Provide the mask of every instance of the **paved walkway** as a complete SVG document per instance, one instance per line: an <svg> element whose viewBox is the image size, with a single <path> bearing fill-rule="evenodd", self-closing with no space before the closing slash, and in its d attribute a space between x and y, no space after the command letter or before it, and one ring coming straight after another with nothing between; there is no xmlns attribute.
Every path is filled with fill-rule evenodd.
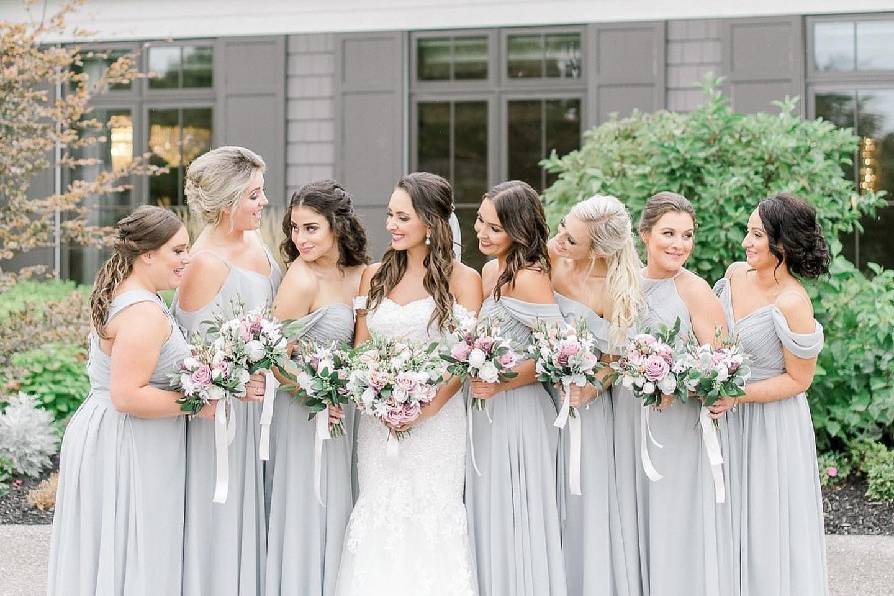
<svg viewBox="0 0 894 596"><path fill-rule="evenodd" d="M894 536L827 536L831 596L890 596L894 590ZM49 526L0 526L0 596L40 596L46 593L46 563L49 535Z"/></svg>

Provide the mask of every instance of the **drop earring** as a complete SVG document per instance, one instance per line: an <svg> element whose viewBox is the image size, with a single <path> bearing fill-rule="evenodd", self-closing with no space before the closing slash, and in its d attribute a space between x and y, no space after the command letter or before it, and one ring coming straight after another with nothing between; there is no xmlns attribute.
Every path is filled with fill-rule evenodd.
<svg viewBox="0 0 894 596"><path fill-rule="evenodd" d="M427 232L426 236L425 243L426 246L430 246L431 242L430 236L430 232Z"/></svg>

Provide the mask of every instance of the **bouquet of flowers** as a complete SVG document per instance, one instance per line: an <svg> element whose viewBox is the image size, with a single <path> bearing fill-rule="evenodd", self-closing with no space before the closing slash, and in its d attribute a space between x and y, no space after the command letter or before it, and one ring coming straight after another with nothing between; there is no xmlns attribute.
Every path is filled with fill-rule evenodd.
<svg viewBox="0 0 894 596"><path fill-rule="evenodd" d="M682 380L686 371L686 363L678 356L679 348L675 348L680 327L679 317L672 328L662 326L657 333L649 331L637 335L628 341L622 357L610 365L617 377L619 377L624 387L632 391L635 397L642 399L644 405L660 405L662 395L672 395L684 402L688 400L688 390Z"/></svg>
<svg viewBox="0 0 894 596"><path fill-rule="evenodd" d="M509 341L501 336L499 324L487 319L477 320L473 317L466 317L460 321L457 331L453 335L453 341L441 352L441 358L448 363L447 372L461 378L475 377L489 383L497 383L518 376L514 369L520 358L514 351ZM484 400L475 398L472 403L479 411L485 409Z"/></svg>
<svg viewBox="0 0 894 596"><path fill-rule="evenodd" d="M326 345L319 345L307 339L296 343L293 362L297 365L294 396L310 411L309 420L313 420L320 412L327 412L327 422L329 406L341 406L347 403L349 399L348 385L350 358L348 349L337 341ZM344 428L341 422L329 425L329 436L344 437Z"/></svg>
<svg viewBox="0 0 894 596"><path fill-rule="evenodd" d="M208 345L203 343L197 334L190 345L190 355L181 362L178 372L172 375L172 386L184 396L176 401L183 411L193 415L197 414L206 404L214 402L223 403L230 398L244 397L246 390L245 386L251 376L245 366L227 346L218 342Z"/></svg>
<svg viewBox="0 0 894 596"><path fill-rule="evenodd" d="M361 412L375 417L392 428L391 432L398 440L407 435L409 431L397 432L392 429L416 420L421 413L422 407L434 399L439 384L443 381L446 371L446 364L439 356L436 342L427 345L394 338L376 337L354 350L347 387L349 394Z"/></svg>
<svg viewBox="0 0 894 596"><path fill-rule="evenodd" d="M744 395L744 387L751 374L750 368L741 347L735 339L728 339L720 343L721 347L716 348L709 344L688 343L684 352L682 365L686 368L682 384L702 401L705 406L711 406L723 397L738 397ZM715 335L719 340L720 334L719 328Z"/></svg>

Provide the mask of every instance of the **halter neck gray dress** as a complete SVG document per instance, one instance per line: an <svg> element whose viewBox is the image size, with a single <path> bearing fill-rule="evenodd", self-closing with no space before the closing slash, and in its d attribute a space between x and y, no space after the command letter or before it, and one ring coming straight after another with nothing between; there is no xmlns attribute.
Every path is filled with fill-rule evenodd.
<svg viewBox="0 0 894 596"><path fill-rule="evenodd" d="M615 450L616 478L621 521L621 541L613 550L624 559L630 593L646 596L725 596L732 594L731 543L717 533L724 520L717 512L710 464L706 456L699 424L700 400L690 398L686 404L675 400L665 411L649 411L649 424L654 438L663 448L649 442L647 446L653 465L663 478L653 482L645 475L641 458L641 432L642 402L619 384L613 384L612 394L615 417ZM692 331L690 312L677 291L675 277L664 279L641 278L645 304L637 331L654 330L661 324L673 326L677 318L681 320L680 337L687 337Z"/></svg>
<svg viewBox="0 0 894 596"><path fill-rule="evenodd" d="M815 438L807 397L802 393L786 399L765 403L743 403L720 419L721 445L727 464L728 504L718 508L731 517L738 594L742 596L783 596L799 594L822 596L829 594L823 521L823 508L816 455ZM724 308L730 332L736 334L750 360L752 383L777 376L785 371L784 348L799 358L812 359L821 351L824 339L822 326L817 322L814 332L803 334L791 331L784 316L774 304L762 307L735 321L733 313L729 280L725 278L717 282L715 289Z"/></svg>
<svg viewBox="0 0 894 596"><path fill-rule="evenodd" d="M253 596L264 593L266 550L266 517L264 495L264 466L258 455L261 404L233 401L231 415L235 422L236 438L229 447L229 489L226 503L218 504L212 502L215 481L214 426L211 420L194 418L187 424L187 464L185 538L183 549L183 596ZM226 263L229 271L219 291L208 304L194 311L183 311L175 294L172 310L189 338L195 332L204 330L203 321L210 319L213 313L221 310L228 316L232 315L231 300L238 297L248 311L271 303L281 279L281 271L269 252L265 250L272 271L267 276Z"/></svg>
<svg viewBox="0 0 894 596"><path fill-rule="evenodd" d="M610 396L607 391L577 411L581 421L581 451L580 474L581 495L572 495L568 489L569 433L567 425L560 433L561 441L560 502L564 504L562 542L565 561L568 596L612 596L629 594L621 549L613 556L612 542L620 540L620 516L615 485L613 435L613 410ZM585 320L600 353L617 353L619 348L612 345L609 337L611 324L587 306L557 293L556 300L566 321L570 324L577 320Z"/></svg>
<svg viewBox="0 0 894 596"><path fill-rule="evenodd" d="M185 474L185 416L144 420L115 410L110 396L111 358L101 350L98 336L91 332L87 370L91 385L90 393L68 424L61 447L59 480L50 548L48 594L63 596L150 596L160 594L180 594ZM170 376L189 352L183 335L158 295L142 290L132 290L121 294L111 302L106 320L110 321L127 307L142 302L152 302L165 312L171 323L171 334L161 348L156 366L148 382L155 388L170 389Z"/></svg>
<svg viewBox="0 0 894 596"><path fill-rule="evenodd" d="M559 447L559 431L552 425L558 413L553 399L539 382L497 394L487 402L492 424L484 412L472 411L470 424L479 476L472 465L470 448L467 456L465 501L477 568L480 596L562 596L566 594L565 567L562 550L557 490L557 462ZM531 329L537 320L562 321L558 305L530 303L503 296L498 302L488 297L482 306L479 317L500 318L502 332L521 351L525 350L531 335Z"/></svg>
<svg viewBox="0 0 894 596"><path fill-rule="evenodd" d="M271 457L266 471L270 494L266 578L266 593L270 596L288 595L317 596L334 594L346 529L353 505L351 478L354 408L346 405L344 422L345 436L324 441L321 460L321 496L324 506L317 499L314 486L315 423L308 420L309 411L285 390L278 390L276 398L271 433ZM343 304L330 304L317 309L300 319L302 337L324 345L338 340L351 345L354 328L353 307Z"/></svg>

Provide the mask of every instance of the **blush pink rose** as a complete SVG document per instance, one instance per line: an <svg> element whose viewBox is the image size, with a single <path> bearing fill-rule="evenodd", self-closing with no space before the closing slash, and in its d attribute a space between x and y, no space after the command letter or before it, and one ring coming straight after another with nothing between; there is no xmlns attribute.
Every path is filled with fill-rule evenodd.
<svg viewBox="0 0 894 596"><path fill-rule="evenodd" d="M669 371L670 367L667 361L663 358L657 355L653 355L648 357L645 363L645 367L643 373L647 380L655 382L663 378Z"/></svg>
<svg viewBox="0 0 894 596"><path fill-rule="evenodd" d="M470 346L467 343L463 342L454 345L451 351L451 356L455 359L461 361L466 361L471 350Z"/></svg>
<svg viewBox="0 0 894 596"><path fill-rule="evenodd" d="M498 358L498 363L505 369L510 369L514 368L517 364L517 359L516 355L512 352L507 352Z"/></svg>
<svg viewBox="0 0 894 596"><path fill-rule="evenodd" d="M201 386L205 386L210 384L212 379L211 371L210 367L206 365L202 365L191 374L191 379L194 384Z"/></svg>

